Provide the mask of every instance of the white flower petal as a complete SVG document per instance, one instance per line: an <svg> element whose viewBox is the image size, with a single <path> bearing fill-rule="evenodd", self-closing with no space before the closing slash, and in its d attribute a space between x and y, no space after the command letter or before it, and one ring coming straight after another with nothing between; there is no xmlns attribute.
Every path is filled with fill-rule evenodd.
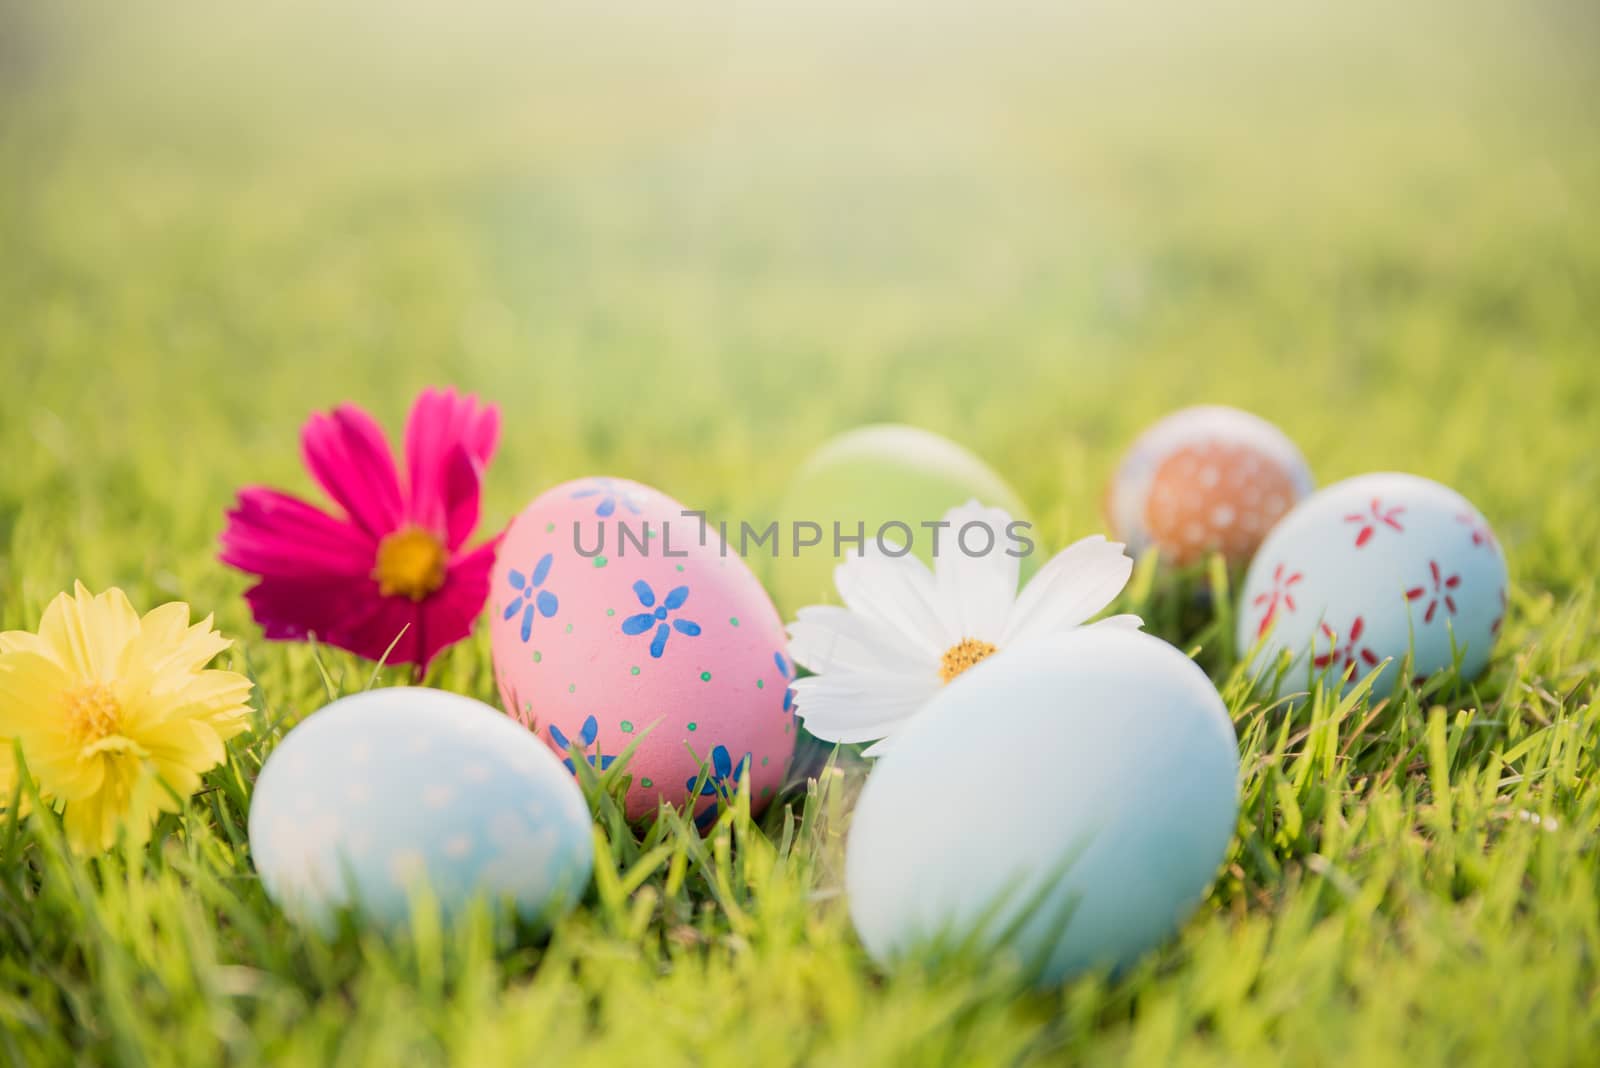
<svg viewBox="0 0 1600 1068"><path fill-rule="evenodd" d="M901 634L869 617L838 606L811 606L800 610L798 619L789 625L789 653L792 659L817 675L839 671L874 671L915 675L937 672L938 654L930 654L915 646Z"/></svg>
<svg viewBox="0 0 1600 1068"><path fill-rule="evenodd" d="M888 735L862 751L862 756L874 759L880 757L889 751L892 747L895 739L895 735Z"/></svg>
<svg viewBox="0 0 1600 1068"><path fill-rule="evenodd" d="M925 653L937 657L950 644L940 620L935 580L924 563L909 553L897 558L884 554L873 541L861 552L852 554L835 569L835 584L841 598L848 608L885 626Z"/></svg>
<svg viewBox="0 0 1600 1068"><path fill-rule="evenodd" d="M1097 535L1080 540L1056 555L1033 578L1017 599L999 643L1003 646L1020 640L1070 628L1083 622L1113 601L1126 585L1132 573L1133 560L1123 552L1124 546Z"/></svg>
<svg viewBox="0 0 1600 1068"><path fill-rule="evenodd" d="M1077 629L1088 629L1098 627L1105 627L1136 630L1142 628L1143 624L1142 618L1135 614L1119 614L1101 619L1092 623L1084 624Z"/></svg>
<svg viewBox="0 0 1600 1068"><path fill-rule="evenodd" d="M949 526L941 534L935 575L939 596L947 623L954 628L946 647L966 638L1000 642L1017 596L1020 558L1006 551L1012 544L1006 533L1012 517L1000 508L985 508L973 500L950 510L944 517ZM973 524L989 528L989 536L974 530L963 540L959 532ZM962 542L980 555L969 555Z"/></svg>
<svg viewBox="0 0 1600 1068"><path fill-rule="evenodd" d="M878 672L854 672L804 678L794 683L796 713L813 735L827 741L847 743L876 740L892 733L918 712L939 687L938 676L918 679Z"/></svg>

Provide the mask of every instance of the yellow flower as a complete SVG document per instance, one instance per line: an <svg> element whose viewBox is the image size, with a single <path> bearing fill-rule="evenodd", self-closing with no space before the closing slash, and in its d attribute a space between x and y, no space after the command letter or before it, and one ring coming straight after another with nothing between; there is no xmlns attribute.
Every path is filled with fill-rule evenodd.
<svg viewBox="0 0 1600 1068"><path fill-rule="evenodd" d="M9 809L16 787L16 773L14 751L14 739L10 737L0 737L0 813L6 813ZM28 801L24 796L20 801L21 812L25 815L27 811Z"/></svg>
<svg viewBox="0 0 1600 1068"><path fill-rule="evenodd" d="M213 630L210 616L191 627L187 603L167 603L140 617L119 588L94 596L79 582L73 595L59 594L45 611L37 634L19 631L0 633L0 735L7 753L0 760L0 779L8 805L15 774L11 759L11 738L19 739L25 761L43 799L63 809L67 836L77 852L100 852L114 844L121 825L131 840L142 845L160 811L173 811L199 787L201 775L224 759L223 741L248 728L246 701L252 684L241 674L203 667L231 643Z"/></svg>

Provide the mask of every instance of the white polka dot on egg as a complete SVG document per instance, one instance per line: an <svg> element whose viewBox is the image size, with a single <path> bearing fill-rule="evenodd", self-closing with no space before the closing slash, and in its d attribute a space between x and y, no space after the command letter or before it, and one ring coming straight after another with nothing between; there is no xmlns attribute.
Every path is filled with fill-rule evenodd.
<svg viewBox="0 0 1600 1068"><path fill-rule="evenodd" d="M1280 518L1293 501L1312 491L1310 471L1295 445L1271 423L1245 412L1221 406L1198 406L1174 413L1142 433L1125 455L1107 489L1104 505L1113 536L1125 540L1135 554L1155 547L1167 562L1181 566L1196 563L1215 551L1231 564L1245 564L1260 543L1261 534Z"/></svg>

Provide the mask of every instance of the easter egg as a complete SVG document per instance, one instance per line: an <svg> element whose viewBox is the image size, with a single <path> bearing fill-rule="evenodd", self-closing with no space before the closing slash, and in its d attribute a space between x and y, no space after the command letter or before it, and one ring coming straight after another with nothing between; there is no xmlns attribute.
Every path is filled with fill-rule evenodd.
<svg viewBox="0 0 1600 1068"><path fill-rule="evenodd" d="M257 780L249 810L249 838L254 862L267 894L294 918L327 928L340 908L358 904L362 915L388 926L405 921L412 895L426 887L447 917L460 913L478 894L495 903L509 899L525 919L555 922L581 897L592 871L592 823L580 789L555 757L512 720L477 700L432 689L401 687L375 690L337 700L294 727L270 754Z"/></svg>
<svg viewBox="0 0 1600 1068"><path fill-rule="evenodd" d="M1176 412L1146 430L1124 456L1106 492L1106 512L1112 531L1136 555L1154 546L1166 562L1183 567L1219 551L1230 564L1247 563L1271 528L1314 487L1310 471L1298 448L1276 426L1250 413L1223 406L1196 406Z"/></svg>
<svg viewBox="0 0 1600 1068"><path fill-rule="evenodd" d="M1092 967L1125 965L1170 935L1196 905L1222 862L1237 819L1238 746L1222 701L1204 672L1178 650L1140 631L1101 628L1072 633L995 655L947 685L897 736L895 745L874 766L857 803L847 843L846 882L852 921L870 955L885 965L941 941L1010 950L1049 983Z"/></svg>
<svg viewBox="0 0 1600 1068"><path fill-rule="evenodd" d="M703 826L712 817L718 801L748 781L754 811L763 808L781 785L796 740L785 635L773 604L746 564L721 541L715 521L702 522L674 500L647 486L620 479L590 478L557 486L536 498L509 524L491 579L491 637L495 672L506 709L569 762L574 745L597 771L605 771L629 745L627 813L634 820L655 812L661 800L680 806L693 800Z"/></svg>
<svg viewBox="0 0 1600 1068"><path fill-rule="evenodd" d="M1392 660L1374 684L1374 693L1387 693L1396 682L1402 659L1414 648L1413 682L1453 665L1452 645L1462 653L1461 676L1468 680L1483 670L1498 636L1507 601L1508 573L1503 553L1485 518L1467 499L1440 484L1414 475L1386 473L1359 476L1323 489L1293 510L1267 538L1246 576L1238 618L1238 643L1243 652L1262 642L1258 663L1273 662L1286 649L1296 658L1290 675L1296 685L1324 672L1352 686L1386 659Z"/></svg>
<svg viewBox="0 0 1600 1068"><path fill-rule="evenodd" d="M779 513L784 530L798 523L815 524L820 543L806 548L784 544L777 558L767 560L772 587L782 609L791 615L805 605L838 602L832 576L840 560L856 546L846 542L835 552L835 525L845 539L863 533L870 542L883 529L885 538L906 546L925 562L932 562L932 533L921 525L940 521L949 509L975 499L984 505L1002 508L1017 520L1028 521L1026 509L1014 491L981 458L947 438L919 428L900 425L874 425L851 430L828 441L804 462L788 486ZM1032 554L1022 561L1024 578L1036 567Z"/></svg>

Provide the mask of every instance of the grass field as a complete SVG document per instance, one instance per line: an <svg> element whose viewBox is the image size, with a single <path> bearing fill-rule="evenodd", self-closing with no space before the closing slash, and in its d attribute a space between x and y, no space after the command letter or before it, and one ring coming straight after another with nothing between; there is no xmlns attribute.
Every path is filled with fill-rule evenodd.
<svg viewBox="0 0 1600 1068"><path fill-rule="evenodd" d="M0 1059L16 1063L531 1064L1583 1064L1600 1052L1600 710L1600 449L1600 20L1588 4L1190 8L1155 13L891 4L517 11L234 10L0 4L0 628L33 627L46 600L73 582L123 586L140 607L185 598L242 641L225 659L257 680L255 724L186 815L141 855L72 860L49 819L7 831L0 860ZM1013 481L1052 544L1100 530L1099 491L1119 451L1155 416L1197 400L1231 403L1271 417L1300 443L1322 483L1371 469L1406 469L1458 487L1495 522L1513 569L1512 611L1490 672L1461 697L1267 711L1204 649L1239 729L1244 807L1224 875L1180 936L1128 973L1030 992L1002 961L878 973L855 940L840 896L842 845L860 765L794 787L758 828L732 817L708 841L663 829L643 844L614 824L589 897L546 946L486 925L324 941L290 926L262 895L242 833L252 778L283 730L328 699L311 650L261 641L240 595L246 580L215 563L223 512L238 485L263 481L311 494L294 442L305 415L349 398L397 428L416 389L447 382L496 400L507 421L484 518L501 524L542 487L585 474L626 474L721 515L766 515L804 455L830 434L867 421L910 421L964 441ZM428 682L494 701L485 634L444 657ZM368 668L324 653L335 689L359 689Z"/></svg>

